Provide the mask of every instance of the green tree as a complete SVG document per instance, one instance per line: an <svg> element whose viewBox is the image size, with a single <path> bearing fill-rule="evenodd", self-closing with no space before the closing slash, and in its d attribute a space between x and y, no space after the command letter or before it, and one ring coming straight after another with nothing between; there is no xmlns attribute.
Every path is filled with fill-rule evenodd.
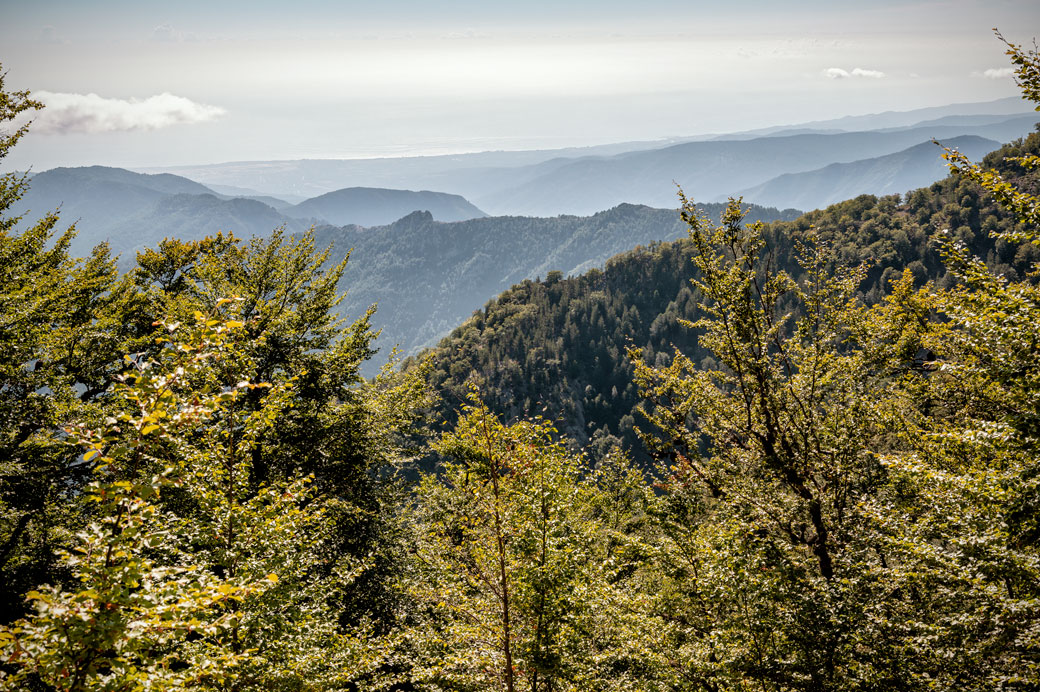
<svg viewBox="0 0 1040 692"><path fill-rule="evenodd" d="M244 324L199 314L186 324L166 324L172 334L161 341L156 361L136 361L132 370L112 391L126 411L96 427L83 424L69 430L90 467L92 481L76 502L91 519L62 558L75 579L75 588L47 587L29 594L36 615L0 633L4 661L19 666L11 684L37 678L59 690L189 689L330 689L370 670L375 652L356 632L339 627L335 596L364 566L347 556L328 565L328 543L333 540L331 501L315 494L312 477L301 474L255 487L250 481L250 452L291 402L291 382L275 387L243 380L225 387L225 376L249 373L254 366L242 349ZM264 394L255 411L235 404L254 390Z"/></svg>
<svg viewBox="0 0 1040 692"><path fill-rule="evenodd" d="M890 491L872 502L884 551L895 565L889 574L890 589L915 597L897 617L904 619L906 653L918 684L960 689L1034 689L1040 676L1040 480L1040 351L1037 347L1040 294L1036 281L1040 264L1034 261L1028 278L1013 280L972 255L947 227L937 238L956 284L927 297L943 319L924 334L924 342L936 358L928 369L899 383L905 406L897 422L902 445L898 452L881 457L891 477ZM1027 152L1004 163L1004 173L979 166L955 151L945 153L953 171L975 184L1013 214L1018 225L991 231L996 241L1013 246L1040 245L1036 170L1040 157ZM1040 87L1040 60L1036 51L1006 42L1022 92L1036 103Z"/></svg>
<svg viewBox="0 0 1040 692"><path fill-rule="evenodd" d="M825 247L805 242L799 248L805 278L801 284L780 269L759 223L744 225L738 201L733 202L718 227L699 218L693 205L683 198L683 218L689 223L699 277L694 281L707 317L687 326L701 330L699 343L710 350L719 368L703 371L679 352L667 368L651 368L633 351L638 382L648 398L647 414L663 435L645 438L660 456L670 459L671 512L666 517L669 563L676 576L663 592L686 631L678 640L683 676L691 686L738 688L753 681L780 689L822 690L857 687L884 675L862 646L867 606L877 586L879 561L866 538L860 504L884 480L876 455L882 431L875 422L881 382L867 366L861 350L848 347L851 333L867 314L855 296L863 270L830 271L834 260Z"/></svg>
<svg viewBox="0 0 1040 692"><path fill-rule="evenodd" d="M0 622L9 622L24 612L21 594L53 577L55 549L76 520L66 512L67 500L84 482L75 455L62 441L60 429L76 420L101 415L108 386L123 366L122 353L136 351L151 329L137 314L139 302L132 283L118 278L115 265L102 245L86 260L75 260L67 254L74 227L57 234L59 219L55 211L32 223L8 213L30 184L27 175L10 173L0 176L0 583ZM11 122L17 115L42 107L25 92L7 92L0 74L0 124ZM0 161L29 129L27 124L0 136Z"/></svg>
<svg viewBox="0 0 1040 692"><path fill-rule="evenodd" d="M950 230L938 238L948 273L945 290L929 285L916 290L912 267L893 282L889 296L868 310L855 298L864 270L844 270L833 254L804 243L800 249L805 272L800 282L777 270L776 251L758 226L742 224L735 204L719 227L706 225L684 199L707 318L693 324L718 368L703 371L678 353L669 367L652 368L635 358L648 416L660 431L647 440L668 463L661 602L677 623L674 642L681 684L693 689L1034 689L1037 681L1040 620L1037 494L1038 322L1037 263L1028 278L1012 279L972 255ZM1013 224L990 224L997 244L1038 244L1034 171L1040 159L1027 153L988 171L949 151L951 165L979 188L963 188L974 195L989 194L1016 215ZM1008 43L1024 91L1036 94L1038 55ZM961 213L951 207L932 219L951 219Z"/></svg>
<svg viewBox="0 0 1040 692"><path fill-rule="evenodd" d="M590 560L595 529L582 513L583 492L576 458L554 439L548 423L526 422L505 426L478 401L472 398L454 431L444 435L436 448L447 457L440 474L423 477L417 495L418 574L412 585L413 593L434 612L425 636L426 662L416 675L443 689L563 690L573 688L581 638L575 627L585 608L584 598L592 578Z"/></svg>
<svg viewBox="0 0 1040 692"><path fill-rule="evenodd" d="M248 356L251 370L242 377L275 385L291 381L290 402L249 450L249 481L254 489L304 473L314 476L314 492L335 501L326 509L336 527L334 541L325 545L331 561L344 553L373 561L371 566L340 594L342 616L360 621L373 613L390 628L396 606L396 592L391 583L399 553L390 538L395 532L392 502L383 497L386 482L415 446L420 412L428 400L421 367L407 375L397 375L389 366L371 382L362 379L359 368L374 354L370 321L374 308L351 323L340 318L335 310L343 298L336 288L348 259L332 264L328 250L316 251L312 232L293 238L277 228L271 236L243 242L225 235L189 243L170 239L138 256L137 284L149 294L154 319L173 319L211 310L222 296L236 295L235 317L244 323L243 352ZM235 404L247 411L257 411L263 398L259 391L250 391Z"/></svg>
<svg viewBox="0 0 1040 692"><path fill-rule="evenodd" d="M328 253L315 252L312 234L288 239L281 231L246 244L222 235L189 244L170 239L139 256L139 267L120 279L103 245L85 262L67 257L71 229L55 240L53 216L17 233L19 219L3 216L0 237L2 380L0 388L0 498L6 623L34 611L2 632L3 667L13 685L47 684L64 689L206 688L247 689L328 689L386 677L376 643L393 627L398 599L391 579L401 552L383 481L405 457L411 427L426 400L421 371L400 378L388 367L371 383L359 377L359 364L372 355L369 313L347 325L334 315L342 263L327 269ZM1 89L7 119L38 104ZM26 178L4 177L5 210L25 189ZM25 130L4 139L4 154Z"/></svg>
<svg viewBox="0 0 1040 692"><path fill-rule="evenodd" d="M416 558L409 583L422 615L414 631L415 681L430 689L459 690L496 689L541 692L572 690L665 690L668 668L662 662L666 628L646 595L654 580L651 513L655 500L645 478L619 450L610 454L597 469L585 474L579 460L549 423L538 420L504 424L473 394L456 427L435 445L445 459L437 474L423 476L415 497Z"/></svg>

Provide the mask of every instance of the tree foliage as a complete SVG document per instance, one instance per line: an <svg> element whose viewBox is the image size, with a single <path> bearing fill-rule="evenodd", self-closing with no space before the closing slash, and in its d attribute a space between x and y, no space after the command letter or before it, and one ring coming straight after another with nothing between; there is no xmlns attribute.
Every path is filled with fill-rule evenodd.
<svg viewBox="0 0 1040 692"><path fill-rule="evenodd" d="M694 324L719 367L702 371L679 352L669 367L655 369L636 360L649 418L662 433L647 439L669 461L669 554L679 576L665 593L692 636L677 640L686 679L706 689L741 689L752 684L774 689L1033 689L1038 678L1037 637L1040 627L1036 505L1037 262L1019 279L993 271L947 228L936 236L948 273L942 286L930 283L917 290L909 267L884 300L870 308L858 301L855 290L866 269L842 269L815 249L801 247L805 271L800 281L780 270L761 224L743 225L735 205L719 227L705 224L688 204L683 213L690 224L706 317ZM953 169L1009 210L1013 223L990 229L998 244L1034 243L1038 233L1031 211L1037 202L1028 174L1014 182L948 151ZM1008 44L1017 65L1036 65L1037 55ZM1031 171L1036 153L1012 159L1020 171ZM1021 81L1033 73L1019 67Z"/></svg>
<svg viewBox="0 0 1040 692"><path fill-rule="evenodd" d="M642 579L648 536L640 532L653 500L644 478L618 453L594 473L584 473L580 458L566 448L549 422L534 420L504 425L473 393L457 426L436 444L446 460L437 473L424 476L417 491L415 509L417 571L410 583L417 600L429 610L417 641L417 679L436 689L614 690L659 688L657 669L645 660L658 639L662 621L647 609L648 602L634 585Z"/></svg>
<svg viewBox="0 0 1040 692"><path fill-rule="evenodd" d="M75 228L58 233L59 217L53 211L18 233L14 230L20 219L7 213L27 188L27 175L11 173L0 176L0 324L0 581L9 586L0 593L0 621L9 621L23 611L20 596L54 569L54 546L77 521L65 511L66 500L79 482L75 458L60 438L60 429L76 420L98 415L106 390L121 367L123 353L134 351L146 332L135 312L139 306L129 281L119 278L105 247L98 247L87 259L72 259L67 251ZM0 76L0 122L9 122L21 113L42 107L25 92L6 92ZM28 129L28 123L0 137L0 160L7 154Z"/></svg>
<svg viewBox="0 0 1040 692"><path fill-rule="evenodd" d="M280 232L246 243L222 234L199 241L168 240L138 256L138 267L120 278L104 245L85 261L67 256L72 229L55 238L56 214L18 232L12 217L3 216L2 319L2 508L4 627L0 632L4 685L67 689L330 689L386 676L377 643L393 629L398 597L392 583L399 559L390 499L382 478L405 458L417 412L428 396L419 376L399 377L389 367L374 381L361 378L359 365L374 354L368 313L349 325L334 315L344 261L327 270L328 252L316 251L311 233L292 239ZM24 94L3 94L7 117L37 105ZM4 200L16 200L25 188L25 178L4 177ZM25 132L23 128L4 140L6 150Z"/></svg>

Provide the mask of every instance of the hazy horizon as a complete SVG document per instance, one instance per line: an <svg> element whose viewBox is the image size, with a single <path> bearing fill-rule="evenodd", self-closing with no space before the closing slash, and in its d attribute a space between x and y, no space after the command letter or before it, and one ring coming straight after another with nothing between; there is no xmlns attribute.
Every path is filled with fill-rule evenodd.
<svg viewBox="0 0 1040 692"><path fill-rule="evenodd" d="M984 102L1017 95L1002 44L991 33L995 25L1014 43L1031 43L1040 14L1035 2L955 0L858 3L805 0L780 6L762 1L725 4L658 0L634 7L622 2L524 3L489 7L465 0L432 4L408 1L378 6L308 0L291 10L272 2L210 4L192 1L172 6L119 0L86 4L60 0L5 7L0 57L10 89L29 89L48 104L31 132L4 162L5 169L89 165L164 167L243 161L429 155L493 150L548 149L631 141L653 141L959 103Z"/></svg>

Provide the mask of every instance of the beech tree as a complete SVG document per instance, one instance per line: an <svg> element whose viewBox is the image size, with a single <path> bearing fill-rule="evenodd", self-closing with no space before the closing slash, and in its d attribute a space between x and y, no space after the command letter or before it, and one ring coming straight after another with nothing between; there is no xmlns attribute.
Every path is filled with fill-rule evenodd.
<svg viewBox="0 0 1040 692"><path fill-rule="evenodd" d="M717 370L700 370L678 352L669 367L648 367L633 353L654 433L645 438L666 462L665 569L659 602L674 615L678 678L693 689L941 689L1033 689L1039 676L1040 611L1037 496L1038 322L1040 311L1035 275L1016 281L994 272L938 227L935 234L953 286L915 288L911 270L894 281L889 296L869 310L856 298L862 270L843 268L808 235L801 248L806 278L800 283L778 270L761 227L743 224L735 202L719 227L705 223L684 198L699 277L694 281L709 317L691 324L718 364ZM1036 181L1038 135L1030 136L1003 176L948 150L950 165L1015 214L1018 225L993 231L1000 243L1038 243ZM1036 95L1040 65L1036 52L1007 44L1024 93Z"/></svg>
<svg viewBox="0 0 1040 692"><path fill-rule="evenodd" d="M879 563L864 533L860 505L884 479L875 453L881 434L871 393L879 384L858 350L845 347L853 326L866 317L855 291L863 273L856 268L832 273L828 251L808 238L799 248L806 279L801 285L778 269L758 223L743 225L739 200L733 201L719 226L706 223L684 197L683 216L690 226L699 278L693 281L708 317L687 325L700 331L700 343L711 350L720 367L702 371L678 352L668 368L650 368L634 350L637 378L647 397L649 418L664 434L646 439L669 463L672 512L666 519L670 565L681 576L662 592L680 621L681 676L695 686L738 687L751 679L783 689L835 689L858 678L869 680L878 675L859 640L867 605L878 578L872 571Z"/></svg>
<svg viewBox="0 0 1040 692"><path fill-rule="evenodd" d="M84 480L74 454L61 438L61 428L77 420L101 415L108 385L123 366L122 354L138 350L152 328L137 314L141 306L130 281L118 277L115 264L103 245L84 260L69 257L68 248L76 230L72 227L59 232L59 215L53 211L34 221L11 215L10 210L30 184L27 174L8 173L0 176L0 583L0 622L9 622L25 611L21 595L53 574L56 547L78 520L66 512L68 497L79 489ZM0 127L22 114L43 107L25 92L8 92L0 71ZM13 131L0 130L0 161L30 128L26 123Z"/></svg>
<svg viewBox="0 0 1040 692"><path fill-rule="evenodd" d="M369 312L350 324L335 316L336 284L344 266L315 250L311 234L289 239L280 231L245 244L223 235L191 243L169 240L139 256L139 267L120 279L103 245L85 262L67 257L72 230L54 239L55 215L21 231L16 218L4 217L0 237L2 380L0 388L0 499L6 624L0 632L0 673L14 686L48 685L60 689L325 689L377 684L386 677L378 642L393 629L397 596L392 580L400 552L381 478L404 459L411 427L427 398L421 370L404 377L392 373L393 360L373 382L360 377L359 364L373 355ZM36 105L25 95L1 90L8 118ZM4 201L8 206L25 190L25 178L4 177ZM2 141L7 152L24 128Z"/></svg>
<svg viewBox="0 0 1040 692"><path fill-rule="evenodd" d="M394 534L393 502L384 501L384 481L410 453L428 395L422 367L404 376L393 373L393 358L374 381L366 382L359 372L362 364L374 355L371 310L349 322L335 313L342 297L337 288L348 258L333 263L327 250L316 249L312 231L293 238L276 228L270 236L245 241L222 235L191 243L171 240L138 255L137 283L150 299L149 311L157 319L176 319L211 310L224 296L237 296L233 316L244 324L242 349L253 369L241 377L274 385L291 381L290 402L249 451L249 478L254 487L292 477L300 472L314 476L314 492L336 501L327 507L337 540L326 545L331 560L344 553L373 560L373 566L339 593L342 615L360 622L370 613L391 627L398 592L391 586L397 563L396 548L387 538ZM246 410L258 410L262 397L258 389L247 393L235 405Z"/></svg>
<svg viewBox="0 0 1040 692"><path fill-rule="evenodd" d="M890 589L915 595L900 617L916 684L969 690L1034 688L1040 676L1040 466L1040 352L1037 343L1040 314L1039 264L1034 262L1031 276L1016 281L994 272L941 228L937 239L956 285L915 298L919 302L930 301L942 318L923 337L935 359L928 369L899 383L905 406L896 422L903 445L899 453L881 457L891 477L891 492L879 498L872 508L883 531L883 546L897 567L890 571ZM1005 163L1005 174L974 164L956 151L945 151L952 170L974 183L1015 215L1018 225L993 234L999 241L1015 245L1040 245L1040 202L1035 171L1040 164L1040 134L1033 133L1022 145L1023 154ZM1005 40L1023 94L1040 107L1040 55Z"/></svg>
<svg viewBox="0 0 1040 692"><path fill-rule="evenodd" d="M656 502L645 477L617 450L596 469L586 469L549 422L534 420L503 424L473 393L456 426L435 445L445 459L436 474L424 475L417 490L412 514L416 533L415 563L408 584L422 617L411 635L414 683L436 690L493 689L539 692L574 690L670 690L667 667L663 665L666 624L653 610L648 591L654 581L651 513Z"/></svg>
<svg viewBox="0 0 1040 692"><path fill-rule="evenodd" d="M79 424L67 432L80 447L93 479L76 501L90 521L61 557L75 579L73 589L49 586L27 594L37 610L33 616L0 633L2 660L18 665L10 684L37 679L59 690L196 689L326 689L345 684L365 667L365 644L338 628L335 594L363 567L347 556L315 576L332 535L327 501L315 495L310 477L302 475L254 487L250 480L250 451L290 401L291 382L275 387L242 379L228 388L221 375L249 372L251 364L241 350L243 323L198 313L190 323L164 325L171 334L162 339L156 360L138 360L111 392L125 410L97 426ZM263 391L260 407L248 411L234 405L248 392Z"/></svg>
<svg viewBox="0 0 1040 692"><path fill-rule="evenodd" d="M517 690L569 689L573 679L580 638L574 626L585 606L583 595L591 580L591 541L595 531L581 513L583 487L579 482L577 460L552 438L552 430L548 423L520 422L506 427L478 400L472 399L455 429L443 437L436 448L447 457L440 476L424 476L417 495L417 526L419 533L419 574L411 586L416 596L434 610L425 668L418 675L439 687Z"/></svg>

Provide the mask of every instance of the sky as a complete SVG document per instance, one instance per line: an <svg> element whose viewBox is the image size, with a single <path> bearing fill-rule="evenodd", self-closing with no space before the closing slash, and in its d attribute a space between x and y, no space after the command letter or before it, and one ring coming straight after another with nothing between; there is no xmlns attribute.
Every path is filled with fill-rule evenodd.
<svg viewBox="0 0 1040 692"><path fill-rule="evenodd" d="M1030 44L1040 31L1040 3L1035 0L784 0L642 0L499 0L268 1L0 0L0 61L6 74L5 89L29 89L48 106L36 115L30 133L0 165L3 170L88 165L150 167L261 160L419 155L505 149L551 148L729 132L854 115L996 99L1017 94L995 26L1011 41Z"/></svg>

